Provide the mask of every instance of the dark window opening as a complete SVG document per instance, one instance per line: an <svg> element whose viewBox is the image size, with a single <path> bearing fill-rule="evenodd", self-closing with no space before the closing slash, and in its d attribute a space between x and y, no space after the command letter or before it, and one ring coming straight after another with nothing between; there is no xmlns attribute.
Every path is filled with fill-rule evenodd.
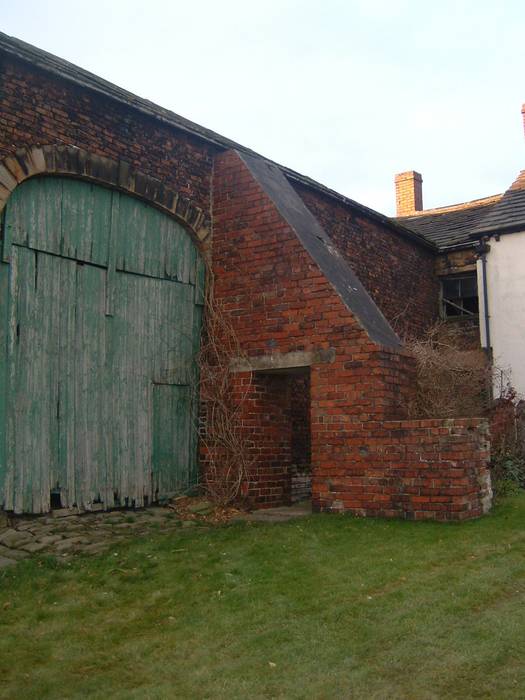
<svg viewBox="0 0 525 700"><path fill-rule="evenodd" d="M464 316L468 317L477 316L479 311L477 283L477 274L474 272L468 274L446 278L441 281L442 314L444 318L448 318Z"/></svg>

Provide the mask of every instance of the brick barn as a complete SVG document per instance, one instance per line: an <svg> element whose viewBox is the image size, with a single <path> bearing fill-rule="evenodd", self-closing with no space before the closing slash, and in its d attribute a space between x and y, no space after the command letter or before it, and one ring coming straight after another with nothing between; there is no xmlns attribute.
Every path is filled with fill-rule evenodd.
<svg viewBox="0 0 525 700"><path fill-rule="evenodd" d="M235 383L249 388L242 418L254 459L243 491L259 507L285 503L311 488L313 509L371 516L458 520L479 516L491 506L487 425L483 419L408 420L407 407L414 390L414 363L393 328L418 335L439 316L439 271L451 261L436 243L399 221L382 215L175 114L127 92L48 53L2 34L0 40L0 204L3 214L0 272L0 507L13 512L45 512L56 506L141 506L189 488L198 481L198 445L188 417L196 406L194 358L201 334L205 259L213 269L215 296L228 315L243 353L236 364Z"/></svg>

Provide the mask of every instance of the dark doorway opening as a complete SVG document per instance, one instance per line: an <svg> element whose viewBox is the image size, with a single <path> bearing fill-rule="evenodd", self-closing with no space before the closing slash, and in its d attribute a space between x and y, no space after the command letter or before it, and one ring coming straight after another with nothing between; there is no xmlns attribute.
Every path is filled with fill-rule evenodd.
<svg viewBox="0 0 525 700"><path fill-rule="evenodd" d="M311 441L310 418L310 368L279 369L254 373L254 397L256 401L251 415L258 418L252 425L256 458L252 475L253 479L250 491L255 501L262 507L286 505L309 499L311 495Z"/></svg>
<svg viewBox="0 0 525 700"><path fill-rule="evenodd" d="M290 501L293 503L311 498L311 436L310 413L310 376L309 367L304 370L290 375L290 407L291 429L291 462L289 470L290 476Z"/></svg>

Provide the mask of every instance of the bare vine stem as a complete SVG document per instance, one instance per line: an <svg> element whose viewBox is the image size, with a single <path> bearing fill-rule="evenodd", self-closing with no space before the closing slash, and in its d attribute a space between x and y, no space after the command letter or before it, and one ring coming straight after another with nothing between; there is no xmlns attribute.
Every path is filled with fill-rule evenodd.
<svg viewBox="0 0 525 700"><path fill-rule="evenodd" d="M202 475L202 486L208 497L216 503L223 506L228 505L239 498L243 485L247 480L254 458L251 441L242 421L252 386L251 374L244 376L242 383L236 376L233 365L235 361L246 359L229 315L225 309L224 302L215 298L215 287L213 273L208 265L206 290L204 296L204 324L200 350L197 356L198 378L198 390L200 397L200 412L197 423L201 447Z"/></svg>

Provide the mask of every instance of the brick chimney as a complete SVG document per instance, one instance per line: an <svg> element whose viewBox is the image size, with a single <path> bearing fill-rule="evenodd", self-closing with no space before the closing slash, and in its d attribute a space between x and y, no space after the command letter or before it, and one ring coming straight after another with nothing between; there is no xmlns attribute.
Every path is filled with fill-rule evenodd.
<svg viewBox="0 0 525 700"><path fill-rule="evenodd" d="M396 201L396 216L407 216L423 210L422 185L422 175L415 171L409 171L400 173L395 176Z"/></svg>
<svg viewBox="0 0 525 700"><path fill-rule="evenodd" d="M521 110L523 123L524 131L525 133L525 102L522 106Z"/></svg>

